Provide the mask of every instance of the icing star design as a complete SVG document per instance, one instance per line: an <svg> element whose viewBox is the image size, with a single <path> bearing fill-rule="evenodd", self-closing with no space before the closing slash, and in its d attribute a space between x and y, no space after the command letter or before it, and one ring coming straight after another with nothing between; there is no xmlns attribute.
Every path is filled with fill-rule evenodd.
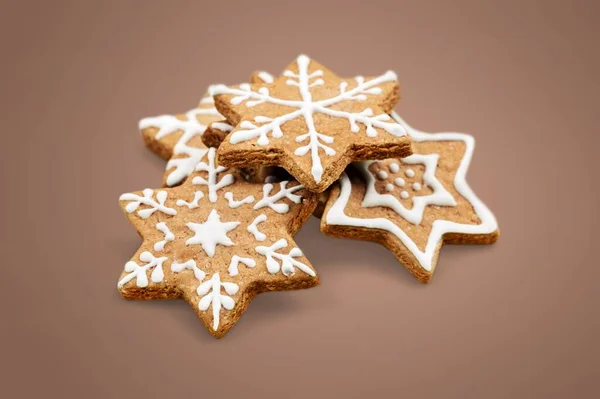
<svg viewBox="0 0 600 399"><path fill-rule="evenodd" d="M313 192L322 192L338 178L348 164L353 161L407 156L411 154L410 140L403 126L392 120L389 115L398 100L399 90L395 74L391 71L374 78L357 77L353 79L342 79L318 63L301 54L285 71L282 75L269 84L246 84L235 87L220 85L211 87L210 91L215 97L215 105L234 128L218 150L219 159L222 164L232 166L241 166L249 163L282 166L303 185Z"/></svg>
<svg viewBox="0 0 600 399"><path fill-rule="evenodd" d="M233 242L226 234L239 226L240 222L228 222L224 223L220 221L220 216L217 211L213 209L204 223L195 223L191 222L187 223L188 228L196 234L186 241L186 245L200 244L209 257L213 257L215 254L215 250L217 245L231 246L235 244Z"/></svg>
<svg viewBox="0 0 600 399"><path fill-rule="evenodd" d="M202 136L206 129L214 122L220 123L212 132L223 138L233 127L221 121L225 118L216 110L212 96L205 94L197 107L184 113L173 115L168 114L140 119L139 129L147 147L162 158L168 161L163 179L163 186L172 187L181 184L194 170L197 163L205 154L208 148L203 141ZM261 71L253 73L249 82L256 83L272 82L273 78L270 74Z"/></svg>
<svg viewBox="0 0 600 399"><path fill-rule="evenodd" d="M443 244L491 244L498 239L498 225L491 211L480 201L467 184L465 177L474 150L474 140L472 136L460 133L425 133L412 128L393 112L393 118L406 127L413 141L414 155L405 158L355 164L358 174L350 170L342 175L338 186L332 189L321 220L321 229L326 235L376 241L390 249L415 277L425 283L429 281L434 272L440 250Z"/></svg>
<svg viewBox="0 0 600 399"><path fill-rule="evenodd" d="M120 198L120 205L143 239L141 247L126 265L118 283L118 288L122 296L131 299L149 299L182 298L192 306L205 326L216 337L222 337L238 320L254 296L261 292L308 288L318 284L319 280L313 268L291 238L311 214L317 203L316 194L310 193L296 182L286 182L259 184L246 181L241 172L216 165L215 149L210 147L187 180L177 187L123 194Z"/></svg>
<svg viewBox="0 0 600 399"><path fill-rule="evenodd" d="M355 166L361 171L366 183L366 190L362 206L367 207L385 206L391 208L399 215L413 224L420 224L425 208L429 205L436 205L455 206L456 202L451 194L446 190L441 182L436 178L435 173L439 156L438 154L414 154L399 161L390 160L378 161L367 161L356 163ZM420 179L415 179L417 176L415 170L410 166L421 164L424 169ZM385 193L380 193L377 189L376 179L381 180L385 183ZM370 171L371 166L377 167L377 171ZM400 191L396 196L393 191ZM423 187L430 188L424 190Z"/></svg>

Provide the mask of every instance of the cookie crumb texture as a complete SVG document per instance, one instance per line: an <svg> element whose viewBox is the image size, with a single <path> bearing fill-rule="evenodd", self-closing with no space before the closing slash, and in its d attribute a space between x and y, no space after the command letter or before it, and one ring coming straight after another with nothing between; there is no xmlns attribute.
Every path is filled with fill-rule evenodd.
<svg viewBox="0 0 600 399"><path fill-rule="evenodd" d="M310 216L317 204L317 195L309 192L295 181L287 181L259 184L247 182L240 171L217 165L215 148L209 148L188 179L178 187L123 194L120 198L121 207L144 241L141 247L126 265L118 283L118 289L123 297L131 299L183 299L190 304L211 334L218 338L227 333L240 317L254 296L264 291L280 291L312 287L320 283L313 267L293 241L292 237Z"/></svg>
<svg viewBox="0 0 600 399"><path fill-rule="evenodd" d="M390 71L377 77L342 79L318 63L305 56L300 56L273 83L247 84L231 87L220 85L213 86L210 91L215 97L215 106L234 128L218 149L219 163L230 166L245 166L249 164L274 165L282 166L303 185L313 192L324 192L341 174L347 165L353 161L407 156L411 154L410 140L403 126L394 121L388 114L399 100L399 87L394 73Z"/></svg>
<svg viewBox="0 0 600 399"><path fill-rule="evenodd" d="M391 250L402 264L419 280L424 283L430 281L436 266L439 252L443 244L490 244L496 241L499 233L496 220L491 212L475 195L466 182L465 177L475 143L471 136L459 133L447 133L431 134L417 131L406 125L413 140L414 154L405 158L355 163L332 189L321 222L321 231L330 236L378 242ZM395 113L399 122L403 122Z"/></svg>

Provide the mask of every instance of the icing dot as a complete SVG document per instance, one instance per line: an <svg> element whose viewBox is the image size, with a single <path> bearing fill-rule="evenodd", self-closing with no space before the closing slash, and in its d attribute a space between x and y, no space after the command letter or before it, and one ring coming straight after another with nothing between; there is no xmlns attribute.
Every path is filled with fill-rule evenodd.
<svg viewBox="0 0 600 399"><path fill-rule="evenodd" d="M415 176L415 172L411 169L407 169L405 172L405 173L407 177L411 177L411 178Z"/></svg>
<svg viewBox="0 0 600 399"><path fill-rule="evenodd" d="M417 191L421 190L422 187L420 183L415 182L412 186L413 190Z"/></svg>
<svg viewBox="0 0 600 399"><path fill-rule="evenodd" d="M394 182L397 186L402 187L406 184L405 183L404 179L400 178L396 178L394 181Z"/></svg>
<svg viewBox="0 0 600 399"><path fill-rule="evenodd" d="M402 199L407 199L409 197L409 193L406 191L402 191L400 195Z"/></svg>
<svg viewBox="0 0 600 399"><path fill-rule="evenodd" d="M388 178L388 175L385 171L381 170L377 172L377 176L378 178L383 180Z"/></svg>
<svg viewBox="0 0 600 399"><path fill-rule="evenodd" d="M396 163L391 163L389 166L389 170L393 173L397 173L399 170L400 169L398 164Z"/></svg>
<svg viewBox="0 0 600 399"><path fill-rule="evenodd" d="M389 183L385 186L385 187L388 192L390 192L394 190L394 185Z"/></svg>

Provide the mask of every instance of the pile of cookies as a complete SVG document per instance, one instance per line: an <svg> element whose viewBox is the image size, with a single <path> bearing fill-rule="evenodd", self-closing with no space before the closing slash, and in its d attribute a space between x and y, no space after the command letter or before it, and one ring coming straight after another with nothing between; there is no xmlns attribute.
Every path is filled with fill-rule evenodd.
<svg viewBox="0 0 600 399"><path fill-rule="evenodd" d="M253 73L248 84L212 86L197 107L182 115L164 115L141 120L139 126L147 147L168 161L162 187L124 194L119 198L122 209L143 240L142 246L125 266L117 285L123 297L131 299L158 299L181 298L190 304L211 334L221 338L236 323L256 293L308 288L320 283L316 270L292 238L313 214L321 218L321 232L330 236L379 242L394 253L398 259L419 281L428 282L434 271L442 244L492 244L498 237L497 222L488 208L477 198L464 179L474 150L474 138L462 133L424 133L409 127L393 110L400 97L396 74L390 71L376 77L341 78L309 57L301 55L276 78L265 72Z"/></svg>

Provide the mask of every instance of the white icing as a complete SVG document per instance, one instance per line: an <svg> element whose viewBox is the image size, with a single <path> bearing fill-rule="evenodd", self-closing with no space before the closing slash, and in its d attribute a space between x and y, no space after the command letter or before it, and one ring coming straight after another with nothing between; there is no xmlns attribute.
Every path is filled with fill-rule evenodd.
<svg viewBox="0 0 600 399"><path fill-rule="evenodd" d="M382 180L384 180L388 178L388 174L385 171L381 170L377 172L377 177Z"/></svg>
<svg viewBox="0 0 600 399"><path fill-rule="evenodd" d="M412 187L414 191L418 191L421 190L422 187L420 183L416 182L414 183L413 183Z"/></svg>
<svg viewBox="0 0 600 399"><path fill-rule="evenodd" d="M228 168L221 166L217 166L215 161L216 155L216 148L210 148L207 153L208 163L202 162L198 163L195 169L197 171L205 171L209 174L206 179L200 176L195 176L192 181L192 184L197 185L206 185L208 188L208 194L210 202L216 202L218 197L217 192L219 190L234 183L235 180L233 174L227 174L221 177L221 180L217 181L218 174L227 171Z"/></svg>
<svg viewBox="0 0 600 399"><path fill-rule="evenodd" d="M211 128L217 129L224 132L228 133L232 131L234 128L233 126L227 123L221 122L214 122L211 124Z"/></svg>
<svg viewBox="0 0 600 399"><path fill-rule="evenodd" d="M258 71L258 77L265 83L273 83L274 79L274 77L269 73L264 71L260 71L259 73Z"/></svg>
<svg viewBox="0 0 600 399"><path fill-rule="evenodd" d="M311 276L316 276L315 272L308 266L294 259L294 258L303 256L302 251L296 247L291 249L287 255L279 253L277 251L288 246L287 240L282 238L270 246L256 246L256 252L266 257L266 262L268 273L275 274L281 271L286 276L292 275L295 271L295 267L307 274Z"/></svg>
<svg viewBox="0 0 600 399"><path fill-rule="evenodd" d="M267 237L265 234L259 231L257 226L258 224L266 221L268 217L264 214L260 214L262 215L257 216L251 224L247 227L247 231L254 235L255 239L258 241L264 241Z"/></svg>
<svg viewBox="0 0 600 399"><path fill-rule="evenodd" d="M365 196L362 202L362 207L373 207L384 206L392 209L399 215L414 224L420 224L425 209L428 205L449 206L453 206L457 204L452 196L444 187L435 176L435 172L439 156L438 154L429 154L425 155L415 154L401 160L403 163L414 164L424 164L426 169L422 180L433 189L433 193L425 196L414 196L412 200L413 205L411 209L406 208L396 197L390 194L382 194L377 191L375 185L375 180L372 174L369 170L369 166L376 161L367 161L354 163L358 170L362 173L367 185ZM406 191L402 191L400 195L402 199L407 199L410 194Z"/></svg>
<svg viewBox="0 0 600 399"><path fill-rule="evenodd" d="M316 182L320 182L323 172L323 168L319 149L329 156L335 155L335 150L326 144L333 144L334 138L316 130L313 117L314 113L320 113L336 118L344 118L349 122L351 132L359 132L358 123L365 125L367 136L372 137L377 135L376 127L396 136L406 135L406 131L401 125L394 122L386 122L392 119L385 113L374 115L373 109L367 108L360 112L355 113L329 108L345 101L365 101L368 95L380 95L383 89L375 86L397 79L396 75L390 71L367 82L361 75L355 78L357 85L352 90L347 90L348 83L344 81L339 85L339 94L321 101L313 101L310 88L325 84L322 70L317 70L310 74L308 72L311 59L304 55L297 57L298 75L288 70L283 73L288 79L285 84L298 87L302 100L290 100L274 97L270 93L269 87L262 87L254 92L250 85L244 84L237 89L221 85L211 86L210 95L226 94L235 96L229 101L234 105L244 102L248 108L264 103L281 105L294 109L286 114L273 118L258 115L253 121L245 120L229 136L230 143L234 144L257 138L257 144L263 146L269 143L268 133L274 138L284 137L281 126L287 122L300 117L304 118L308 131L295 139L297 143L307 143L295 150L295 156L304 156L310 152L312 165L311 173Z"/></svg>
<svg viewBox="0 0 600 399"><path fill-rule="evenodd" d="M399 165L396 163L391 163L390 162L389 167L390 172L395 173L397 173L400 169Z"/></svg>
<svg viewBox="0 0 600 399"><path fill-rule="evenodd" d="M200 281L204 280L205 276L205 272L198 268L196 264L195 260L191 259L183 263L176 262L176 261L172 263L171 268L173 272L177 273L181 272L185 270L192 270L194 275L196 279Z"/></svg>
<svg viewBox="0 0 600 399"><path fill-rule="evenodd" d="M232 310L235 305L235 301L230 296L234 295L238 292L239 288L237 284L229 282L221 282L219 273L215 273L210 280L204 282L198 286L197 291L198 295L201 296L197 307L202 311L205 311L212 306L213 314L213 330L217 330L220 322L220 311L222 307L228 310ZM221 294L221 288L223 288L228 295Z"/></svg>
<svg viewBox="0 0 600 399"><path fill-rule="evenodd" d="M394 178L394 185L395 183L398 187L402 187L406 184L405 183L404 179L400 178L396 178L395 180Z"/></svg>
<svg viewBox="0 0 600 399"><path fill-rule="evenodd" d="M239 263L241 263L245 265L250 268L254 268L256 266L256 262L254 259L250 258L246 258L237 256L238 255L233 255L231 259L230 266L229 264L228 271L230 276L236 276L239 274L238 267Z"/></svg>
<svg viewBox="0 0 600 399"><path fill-rule="evenodd" d="M169 258L165 257L156 257L148 251L144 251L139 255L140 260L146 264L142 266L133 261L129 261L125 265L124 271L128 273L118 282L117 287L121 288L131 280L136 279L136 285L139 287L147 287L149 283L147 275L148 270L153 269L151 276L151 281L155 283L163 282L164 274L162 266L164 262Z"/></svg>
<svg viewBox="0 0 600 399"><path fill-rule="evenodd" d="M385 189L386 187L386 191L390 192L394 190L394 185L390 183L388 183L387 185L386 183Z"/></svg>
<svg viewBox="0 0 600 399"><path fill-rule="evenodd" d="M435 220L428 238L425 250L421 251L411 238L395 224L385 218L357 218L346 215L344 211L349 199L352 188L351 183L347 175L343 174L340 179L341 189L339 197L330 208L324 217L327 224L370 228L384 230L394 234L416 258L423 269L430 272L433 267L433 259L435 255L440 241L444 234L451 232L465 234L489 234L497 230L497 222L494 216L481 200L477 197L466 182L466 175L472 156L475 142L472 136L460 133L427 133L416 130L403 121L397 113L392 112L392 117L406 128L411 139L416 142L431 141L464 141L466 150L455 175L454 186L458 193L471 203L481 223L476 225L468 224L463 224L445 220Z"/></svg>
<svg viewBox="0 0 600 399"><path fill-rule="evenodd" d="M176 205L181 207L182 206L186 206L190 209L194 209L199 207L199 200L203 198L204 197L204 193L200 191L196 191L194 194L193 200L190 202L188 202L182 199L179 199L176 201Z"/></svg>
<svg viewBox="0 0 600 399"><path fill-rule="evenodd" d="M269 207L278 213L287 213L289 210L289 205L285 203L277 203L277 201L287 198L298 205L303 197L293 194L295 192L305 187L301 185L298 185L287 188L288 181L282 181L280 184L280 189L275 195L269 196L269 195L274 186L270 183L265 184L263 187L263 198L256 203L253 209L259 209L265 207Z"/></svg>
<svg viewBox="0 0 600 399"><path fill-rule="evenodd" d="M175 210L164 205L168 195L167 191L160 191L156 193L156 202L153 197L154 193L153 189L144 189L142 192L143 196L131 193L122 194L119 199L122 201L131 201L125 208L126 212L131 213L137 210L142 204L148 206L148 208L140 210L136 213L143 219L146 219L157 211L163 212L168 215L176 215L177 213Z"/></svg>
<svg viewBox="0 0 600 399"><path fill-rule="evenodd" d="M415 172L411 169L409 169L405 170L405 172L406 176L411 178L415 176Z"/></svg>
<svg viewBox="0 0 600 399"><path fill-rule="evenodd" d="M193 231L195 235L186 241L186 245L201 245L203 249L209 257L214 257L217 245L230 246L235 245L226 234L236 228L241 222L221 222L219 213L214 209L213 209L204 223L196 223L190 222L186 224L189 229Z"/></svg>
<svg viewBox="0 0 600 399"><path fill-rule="evenodd" d="M234 194L230 192L226 192L224 196L224 198L228 200L229 207L232 208L236 208L244 204L249 204L253 202L254 202L254 196L250 195L238 201L234 200L233 195Z"/></svg>
<svg viewBox="0 0 600 399"><path fill-rule="evenodd" d="M203 148L195 148L188 145L188 143L192 138L203 134L207 126L199 122L197 116L204 115L222 117L214 107L209 108L198 108L190 110L185 114L186 120L181 120L172 115L164 115L142 119L139 123L140 130L154 127L159 129L155 136L155 140L159 140L178 131L183 133L175 145L173 152L174 157L167 163L166 170L174 169L167 176L166 182L168 186L173 186L179 184L193 172L195 167L207 150ZM201 103L208 103L213 97L205 97Z"/></svg>
<svg viewBox="0 0 600 399"><path fill-rule="evenodd" d="M164 239L155 243L154 246L154 250L157 251L163 251L164 248L167 243L173 241L175 238L174 234L172 233L168 227L165 222L160 222L155 225L155 228L159 231L163 233L164 237Z"/></svg>

